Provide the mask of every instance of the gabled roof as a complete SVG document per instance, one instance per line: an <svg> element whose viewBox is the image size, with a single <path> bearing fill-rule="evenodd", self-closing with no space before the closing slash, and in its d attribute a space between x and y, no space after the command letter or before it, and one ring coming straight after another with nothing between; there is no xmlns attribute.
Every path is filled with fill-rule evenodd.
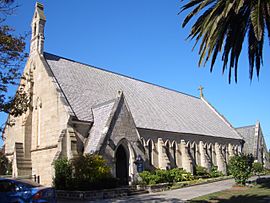
<svg viewBox="0 0 270 203"><path fill-rule="evenodd" d="M245 144L243 150L246 153L252 153L256 158L258 155L259 151L261 147L267 152L268 152L268 150L264 139L263 132L259 121L254 125L252 125L240 127L236 128L236 129L241 136L242 134L243 140L244 138Z"/></svg>
<svg viewBox="0 0 270 203"><path fill-rule="evenodd" d="M249 125L251 126L247 126L236 128L236 129L241 136L242 134L244 141L245 139L245 142L243 150L246 153L252 153L252 154L254 153L254 149L255 139L257 139L258 136L256 136L255 131L256 125Z"/></svg>
<svg viewBox="0 0 270 203"><path fill-rule="evenodd" d="M91 66L83 64L51 54L44 53L44 57L52 71L55 78L66 97L77 118L84 121L94 121L93 114L91 109L96 105L114 99L118 91L122 91L130 108L132 114L137 128L153 129L157 130L166 131L214 136L226 138L242 139L236 131L214 109L210 107L208 103L199 98L145 82L128 77Z"/></svg>
<svg viewBox="0 0 270 203"><path fill-rule="evenodd" d="M106 135L108 130L109 130L109 119L111 116L113 108L115 104L115 100L111 100L95 107L92 109L94 118L95 118L94 123L89 133L89 137L86 144L85 148L85 152L92 153L93 153L97 152L100 148Z"/></svg>

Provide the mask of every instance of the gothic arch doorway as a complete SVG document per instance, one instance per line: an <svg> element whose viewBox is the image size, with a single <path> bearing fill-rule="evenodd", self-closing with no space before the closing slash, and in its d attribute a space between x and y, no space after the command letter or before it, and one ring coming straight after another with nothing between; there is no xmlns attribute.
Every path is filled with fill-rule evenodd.
<svg viewBox="0 0 270 203"><path fill-rule="evenodd" d="M129 169L129 158L127 153L125 149L122 144L117 148L115 156L116 162L116 177L118 178L121 185L128 185Z"/></svg>

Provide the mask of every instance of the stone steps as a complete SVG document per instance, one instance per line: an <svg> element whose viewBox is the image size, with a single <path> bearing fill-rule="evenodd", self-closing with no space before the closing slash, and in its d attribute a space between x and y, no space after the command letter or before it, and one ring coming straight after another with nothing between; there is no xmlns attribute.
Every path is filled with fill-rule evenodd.
<svg viewBox="0 0 270 203"><path fill-rule="evenodd" d="M15 143L16 162L17 164L18 171L18 175L31 175L32 173L32 163L30 158L25 158L24 156L24 152L23 143Z"/></svg>
<svg viewBox="0 0 270 203"><path fill-rule="evenodd" d="M148 192L150 191L143 189L137 189L137 187L135 186L125 186L127 187L122 187L120 188L126 189L127 193L127 196L137 195L150 193Z"/></svg>
<svg viewBox="0 0 270 203"><path fill-rule="evenodd" d="M128 190L127 196L128 194L128 196L137 195L150 193L148 191L141 189L137 190L139 189L132 189Z"/></svg>

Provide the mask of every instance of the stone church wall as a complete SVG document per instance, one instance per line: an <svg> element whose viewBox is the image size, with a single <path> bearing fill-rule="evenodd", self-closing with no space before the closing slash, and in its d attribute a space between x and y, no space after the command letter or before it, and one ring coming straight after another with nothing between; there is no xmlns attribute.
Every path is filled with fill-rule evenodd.
<svg viewBox="0 0 270 203"><path fill-rule="evenodd" d="M5 151L6 155L11 159L12 155L14 151L15 141L17 142L21 142L22 143L24 139L23 130L22 121L22 117L18 117L20 118L14 118L14 121L15 125L11 127L12 126L6 126L4 135Z"/></svg>
<svg viewBox="0 0 270 203"><path fill-rule="evenodd" d="M60 96L56 89L57 85L52 76L49 69L44 67L44 65L41 60L36 60L35 69L33 72L34 83L33 92L34 93L33 98L34 107L33 114L33 124L36 128L33 132L34 136L32 140L32 149L40 148L49 146L57 144L58 139L61 131L67 128L67 123L69 116L63 104L63 101ZM40 136L40 145L38 142L38 133Z"/></svg>
<svg viewBox="0 0 270 203"><path fill-rule="evenodd" d="M33 72L34 83L33 92L34 93L33 98L34 105L33 112L33 120L32 124L33 128L32 139L32 173L40 176L41 184L51 184L52 178L52 163L57 151L57 145L59 137L62 131L66 129L69 116L65 107L63 104L63 101L60 95L57 91L57 84L53 79L49 69L45 66L41 60L36 60L35 69Z"/></svg>
<svg viewBox="0 0 270 203"><path fill-rule="evenodd" d="M164 132L155 130L145 129L138 129L140 135L144 144L145 149L146 153L146 163L149 159L149 144L151 141L154 145L152 149L153 159L152 168L158 168L165 169L177 167L179 168L183 168L190 172L194 172L195 165L199 165L210 169L212 165L219 166L219 169L225 173L226 173L226 164L228 163L229 157L241 151L241 144L240 140L228 139L217 137L206 136L190 134L186 134L169 132Z"/></svg>
<svg viewBox="0 0 270 203"><path fill-rule="evenodd" d="M52 181L51 165L57 150L58 139L62 131L66 129L69 117L63 99L57 90L57 85L52 76L46 64L42 62L40 56L36 55L29 59L25 69L25 73L32 73L32 83L31 90L33 94L32 99L32 111L29 111L21 116L14 119L16 125L12 126L7 126L4 135L6 137L5 142L5 152L11 160L13 157L15 141L23 144L24 148L24 158L27 157L31 158L32 166L32 174L28 174L40 176L41 182L43 184L50 185ZM26 85L25 88L30 87Z"/></svg>
<svg viewBox="0 0 270 203"><path fill-rule="evenodd" d="M49 149L45 149L36 151L32 151L32 173L40 177L40 183L43 185L52 185L52 180L54 173L52 162L57 152L57 148L53 148Z"/></svg>

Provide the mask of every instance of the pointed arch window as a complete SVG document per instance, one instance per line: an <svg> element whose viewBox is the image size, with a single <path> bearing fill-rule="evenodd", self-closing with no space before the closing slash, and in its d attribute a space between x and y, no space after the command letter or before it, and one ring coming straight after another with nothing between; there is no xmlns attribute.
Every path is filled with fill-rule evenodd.
<svg viewBox="0 0 270 203"><path fill-rule="evenodd" d="M149 165L153 165L153 141L152 140L148 140L148 153Z"/></svg>
<svg viewBox="0 0 270 203"><path fill-rule="evenodd" d="M173 160L172 160L173 158L171 152L171 146L172 146L169 140L168 139L165 143L165 152L167 156L169 162L167 164L166 168L167 170L172 168L173 166Z"/></svg>
<svg viewBox="0 0 270 203"><path fill-rule="evenodd" d="M177 161L177 154L176 156L177 150L177 146L175 140L172 145L173 155L173 162L174 166L177 166L176 159Z"/></svg>
<svg viewBox="0 0 270 203"><path fill-rule="evenodd" d="M213 155L212 144L210 143L207 147L207 152L209 159L211 163L212 166L213 164Z"/></svg>
<svg viewBox="0 0 270 203"><path fill-rule="evenodd" d="M195 166L197 163L198 165L197 160L196 154L197 150L196 143L194 142L192 145L192 154Z"/></svg>
<svg viewBox="0 0 270 203"><path fill-rule="evenodd" d="M226 164L228 160L227 158L229 156L227 154L227 150L226 146L223 146L222 149L222 153Z"/></svg>
<svg viewBox="0 0 270 203"><path fill-rule="evenodd" d="M170 144L168 140L165 142L165 149L167 157L170 159L171 154L170 153Z"/></svg>

